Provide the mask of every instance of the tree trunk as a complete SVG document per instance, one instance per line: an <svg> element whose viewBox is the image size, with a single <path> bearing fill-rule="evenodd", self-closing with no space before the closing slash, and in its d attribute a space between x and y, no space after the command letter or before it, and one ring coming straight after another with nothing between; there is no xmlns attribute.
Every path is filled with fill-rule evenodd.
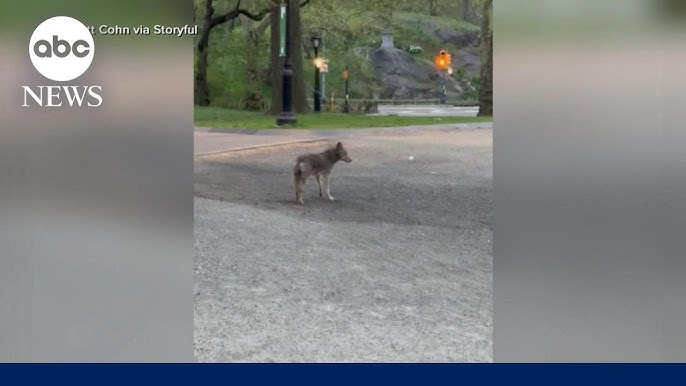
<svg viewBox="0 0 686 386"><path fill-rule="evenodd" d="M438 11L438 0L429 0L429 12L430 16L438 16L439 12Z"/></svg>
<svg viewBox="0 0 686 386"><path fill-rule="evenodd" d="M303 64L302 39L301 35L300 10L301 5L299 0L288 0L290 3L290 8L291 14L288 19L291 24L290 28L289 55L293 72L292 87L293 108L297 113L301 113L311 110L307 103Z"/></svg>
<svg viewBox="0 0 686 386"><path fill-rule="evenodd" d="M207 80L208 56L207 46L206 45L199 48L197 71L195 79L195 96L194 101L196 105L205 106L209 106L209 96Z"/></svg>
<svg viewBox="0 0 686 386"><path fill-rule="evenodd" d="M290 4L289 10L291 14L287 15L290 31L290 38L288 44L288 54L291 62L292 76L292 96L293 110L298 113L309 111L311 107L307 104L303 64L300 19L300 9L301 5L300 0L289 0ZM272 32L271 37L271 44L272 84L273 90L271 106L269 110L270 114L277 115L281 112L282 102L282 72L283 60L279 56L279 1L275 0L273 4L274 6L270 15ZM277 68L273 68L276 64Z"/></svg>
<svg viewBox="0 0 686 386"><path fill-rule="evenodd" d="M197 70L195 78L195 89L194 102L196 105L205 106L209 106L209 93L207 81L208 57L209 36L211 31L211 21L214 11L212 4L212 0L206 0L205 14L203 20L203 27L197 47L198 51L198 59Z"/></svg>
<svg viewBox="0 0 686 386"><path fill-rule="evenodd" d="M493 116L493 110L493 37L491 21L492 0L485 0L483 8L482 32L482 42L481 46L482 50L481 79L481 85L479 99L479 109L478 116Z"/></svg>
<svg viewBox="0 0 686 386"><path fill-rule="evenodd" d="M272 94L271 103L269 111L269 114L273 115L277 115L281 112L282 104L282 71L283 61L281 57L279 57L279 47L280 43L279 38L279 0L275 0L272 4L272 9L270 15L271 33L270 44L271 68L270 75L271 73Z"/></svg>
<svg viewBox="0 0 686 386"><path fill-rule="evenodd" d="M470 0L461 0L461 17L463 21L469 22L471 21L470 8L471 8L470 4Z"/></svg>
<svg viewBox="0 0 686 386"><path fill-rule="evenodd" d="M207 81L209 37L213 28L219 25L235 19L240 15L244 15L253 20L261 20L266 13L266 9L257 14L254 14L244 9L239 9L240 1L238 1L235 8L227 12L216 17L213 17L214 13L213 0L206 0L205 7L205 13L203 19L203 26L197 46L198 52L198 59L197 72L195 76L195 90L194 101L196 105L206 106L210 104L209 91Z"/></svg>

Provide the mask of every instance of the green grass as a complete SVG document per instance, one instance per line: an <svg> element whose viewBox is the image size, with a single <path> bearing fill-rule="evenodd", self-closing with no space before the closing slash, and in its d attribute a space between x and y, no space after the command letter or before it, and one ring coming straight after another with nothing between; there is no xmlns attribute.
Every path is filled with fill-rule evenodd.
<svg viewBox="0 0 686 386"><path fill-rule="evenodd" d="M275 117L259 112L251 112L211 107L204 107L196 106L194 124L199 127L260 129L281 128L286 127L312 129L335 129L404 126L425 125L448 123L492 122L492 117L416 117L394 116L372 116L353 114L334 113L306 114L297 114L297 124L279 127L275 123Z"/></svg>

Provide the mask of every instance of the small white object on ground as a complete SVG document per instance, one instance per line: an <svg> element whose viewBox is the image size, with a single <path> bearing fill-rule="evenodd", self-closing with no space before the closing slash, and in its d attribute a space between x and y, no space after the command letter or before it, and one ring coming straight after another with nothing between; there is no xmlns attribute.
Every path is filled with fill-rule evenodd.
<svg viewBox="0 0 686 386"><path fill-rule="evenodd" d="M413 156L409 156L409 160L412 161L416 158Z"/></svg>

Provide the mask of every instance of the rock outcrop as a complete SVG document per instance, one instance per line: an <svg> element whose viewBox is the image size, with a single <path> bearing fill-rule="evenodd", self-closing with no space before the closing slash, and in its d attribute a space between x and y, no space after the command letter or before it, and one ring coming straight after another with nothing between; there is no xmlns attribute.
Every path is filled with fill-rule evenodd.
<svg viewBox="0 0 686 386"><path fill-rule="evenodd" d="M382 92L380 96L383 99L415 99L438 98L440 94L440 80L441 75L432 64L418 60L403 50L392 48L381 47L372 51L369 56L377 78L382 87ZM445 76L446 90L449 98L457 98L463 92L462 88L453 77Z"/></svg>
<svg viewBox="0 0 686 386"><path fill-rule="evenodd" d="M386 44L369 52L367 56L370 61L382 90L380 97L384 99L391 99L438 98L440 94L440 77L442 76L432 63L417 58L405 51ZM452 50L453 63L464 72L467 77L475 77L479 75L481 59L478 44L479 32L472 30L458 30L438 27L429 20L419 21L407 20L419 24L420 28L427 34L432 34L444 44L456 48ZM445 76L446 90L449 98L459 98L464 88L469 86L458 82L454 76Z"/></svg>

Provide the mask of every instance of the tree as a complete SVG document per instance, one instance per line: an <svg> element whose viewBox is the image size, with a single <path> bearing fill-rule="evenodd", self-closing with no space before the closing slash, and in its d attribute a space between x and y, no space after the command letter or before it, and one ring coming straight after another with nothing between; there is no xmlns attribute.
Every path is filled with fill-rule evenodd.
<svg viewBox="0 0 686 386"><path fill-rule="evenodd" d="M290 30L290 37L287 48L293 73L292 78L292 96L293 110L300 113L310 110L306 98L305 80L303 70L303 57L301 36L300 9L307 4L309 0L304 1L301 5L300 0L285 0L290 2L289 7L290 13L287 17ZM279 41L279 0L273 0L271 7L270 19L271 23L271 77L273 89L272 96L272 101L269 113L275 115L280 113L282 105L282 59L279 55L280 42Z"/></svg>
<svg viewBox="0 0 686 386"><path fill-rule="evenodd" d="M470 22L471 20L470 10L471 10L470 0L461 0L460 4L461 16L462 20L466 22Z"/></svg>
<svg viewBox="0 0 686 386"><path fill-rule="evenodd" d="M221 24L234 19L241 15L243 15L253 20L261 20L269 11L268 7L256 14L240 8L240 0L238 0L234 8L218 16L214 16L215 10L213 4L213 0L205 0L205 11L203 19L203 25L197 45L198 57L197 70L195 80L195 90L194 101L196 105L206 106L210 104L207 80L208 56L209 39L212 29Z"/></svg>
<svg viewBox="0 0 686 386"><path fill-rule="evenodd" d="M481 47L482 51L481 55L482 59L481 68L481 84L479 96L479 109L478 116L493 116L493 93L492 89L493 73L493 35L491 23L492 15L492 0L485 0L483 6L483 11L481 29Z"/></svg>
<svg viewBox="0 0 686 386"><path fill-rule="evenodd" d="M260 69L262 39L263 35L270 23L269 17L264 17L261 21L256 22L245 16L241 15L240 19L244 34L246 38L244 43L246 52L248 53L245 57L245 79L246 87L245 94L243 98L243 107L245 110L254 111L262 110L264 106L263 96L261 89L264 80ZM249 0L250 3L255 0Z"/></svg>
<svg viewBox="0 0 686 386"><path fill-rule="evenodd" d="M368 9L377 10L379 11L378 15L380 18L381 26L383 29L390 30L397 15L397 11L401 10L407 6L407 0L369 0L367 4L368 4Z"/></svg>
<svg viewBox="0 0 686 386"><path fill-rule="evenodd" d="M431 16L435 16L439 15L438 4L438 0L429 0L429 15Z"/></svg>

